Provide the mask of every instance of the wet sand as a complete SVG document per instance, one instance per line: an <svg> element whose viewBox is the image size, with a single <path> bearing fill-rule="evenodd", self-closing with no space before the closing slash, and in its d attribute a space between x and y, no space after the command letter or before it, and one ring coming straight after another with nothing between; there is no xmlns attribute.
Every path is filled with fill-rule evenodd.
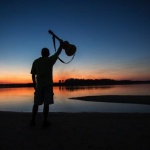
<svg viewBox="0 0 150 150"><path fill-rule="evenodd" d="M117 103L121 103L136 104L143 104L150 105L150 95L103 95L101 96L92 96L76 97L71 98L69 99L80 100L86 101L99 102L106 102Z"/></svg>
<svg viewBox="0 0 150 150"><path fill-rule="evenodd" d="M4 112L0 112L0 150L8 150L12 149L19 150L150 150L150 114L130 113L49 113L49 121L51 121L52 125L44 130L42 127L42 122L43 118L42 113L39 113L37 117L37 122L35 127L29 127L29 122L31 117L31 113Z"/></svg>

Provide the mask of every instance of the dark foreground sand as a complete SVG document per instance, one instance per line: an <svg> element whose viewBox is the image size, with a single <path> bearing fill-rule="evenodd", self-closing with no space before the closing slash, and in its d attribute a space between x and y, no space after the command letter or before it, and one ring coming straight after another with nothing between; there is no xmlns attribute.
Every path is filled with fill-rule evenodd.
<svg viewBox="0 0 150 150"><path fill-rule="evenodd" d="M150 150L150 114L135 114L99 113L50 113L49 118L52 122L52 126L45 129L41 127L43 118L41 113L38 115L36 127L29 127L28 125L31 115L30 113L1 112L0 113L0 149L3 150L39 150L101 150Z"/></svg>
<svg viewBox="0 0 150 150"><path fill-rule="evenodd" d="M45 129L42 128L42 122L43 118L42 113L39 113L37 119L37 125L34 127L29 127L29 122L31 117L31 113L2 112L0 112L0 150L150 150L150 113L145 114L135 113L49 113L49 119L53 125Z"/></svg>

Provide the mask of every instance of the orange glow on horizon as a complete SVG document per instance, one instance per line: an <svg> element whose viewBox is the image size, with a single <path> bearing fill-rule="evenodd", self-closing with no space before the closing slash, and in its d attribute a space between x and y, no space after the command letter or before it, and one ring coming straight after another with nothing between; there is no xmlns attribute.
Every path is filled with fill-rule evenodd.
<svg viewBox="0 0 150 150"><path fill-rule="evenodd" d="M12 77L8 76L5 78L3 77L2 79L0 76L0 84L11 84L15 83L19 84L24 83L31 83L32 81L31 76L30 78L28 77Z"/></svg>
<svg viewBox="0 0 150 150"><path fill-rule="evenodd" d="M80 79L86 79L84 80L89 79L94 79L92 80L97 79L106 79L121 80L131 80L135 81L138 80L142 81L146 81L150 80L150 79L146 78L147 79L143 78L116 78L118 79L105 77L103 78L83 78L73 77L71 78ZM0 80L0 84L21 84L32 83L32 80L30 79L31 80L27 79L20 80L22 79L18 80ZM60 79L54 79L53 81L54 83L58 83L60 81L65 81L65 80L70 78L62 79L58 78Z"/></svg>
<svg viewBox="0 0 150 150"><path fill-rule="evenodd" d="M95 75L97 74L90 75L87 73L81 74L83 73L76 74L78 73L72 73L68 74L67 72L63 72L62 74L55 73L53 76L53 79L54 83L58 83L60 81L66 81L64 80L72 78L83 79L106 79L123 80L142 80L142 81L146 80L150 80L149 75L150 77L150 75L143 74L142 76L142 74L138 76L137 76L133 74L124 73L120 74L119 73L117 74L118 73L112 74L114 73L110 74L103 74L105 73L98 75L100 74ZM15 84L32 83L32 79L30 73L29 75L19 76L16 75L10 76L11 75L7 76L0 76L0 84Z"/></svg>

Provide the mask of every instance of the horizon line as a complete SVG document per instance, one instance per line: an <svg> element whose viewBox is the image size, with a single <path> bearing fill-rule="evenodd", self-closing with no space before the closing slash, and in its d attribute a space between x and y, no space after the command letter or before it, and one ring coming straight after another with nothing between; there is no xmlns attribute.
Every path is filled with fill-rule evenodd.
<svg viewBox="0 0 150 150"><path fill-rule="evenodd" d="M65 80L60 80L57 82L53 82L53 84L61 84L65 83L66 80L73 80L71 79L76 80L86 80L84 81L88 80L86 81L91 80L95 81L93 80L100 80L98 81L103 80L118 81L122 82L120 81L132 82L150 82L150 78L149 80L136 80L126 79L118 80L106 78L98 79L82 79L74 78L70 78ZM24 82L17 83L13 82L12 84L12 82L8 83L2 83L4 82L1 83L0 81L0 85L13 85L13 84L17 85L21 84L20 85L30 84L34 84L32 82L28 82L22 83Z"/></svg>

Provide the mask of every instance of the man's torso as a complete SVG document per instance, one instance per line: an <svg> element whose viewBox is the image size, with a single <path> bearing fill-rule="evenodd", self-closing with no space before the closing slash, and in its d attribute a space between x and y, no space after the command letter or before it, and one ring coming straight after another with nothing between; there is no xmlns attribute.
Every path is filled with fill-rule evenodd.
<svg viewBox="0 0 150 150"><path fill-rule="evenodd" d="M33 62L33 65L31 70L31 74L33 74L37 75L37 84L43 84L41 85L45 84L43 85L48 84L52 84L53 82L53 66L56 60L56 58L52 56L50 57L41 57L37 59Z"/></svg>

